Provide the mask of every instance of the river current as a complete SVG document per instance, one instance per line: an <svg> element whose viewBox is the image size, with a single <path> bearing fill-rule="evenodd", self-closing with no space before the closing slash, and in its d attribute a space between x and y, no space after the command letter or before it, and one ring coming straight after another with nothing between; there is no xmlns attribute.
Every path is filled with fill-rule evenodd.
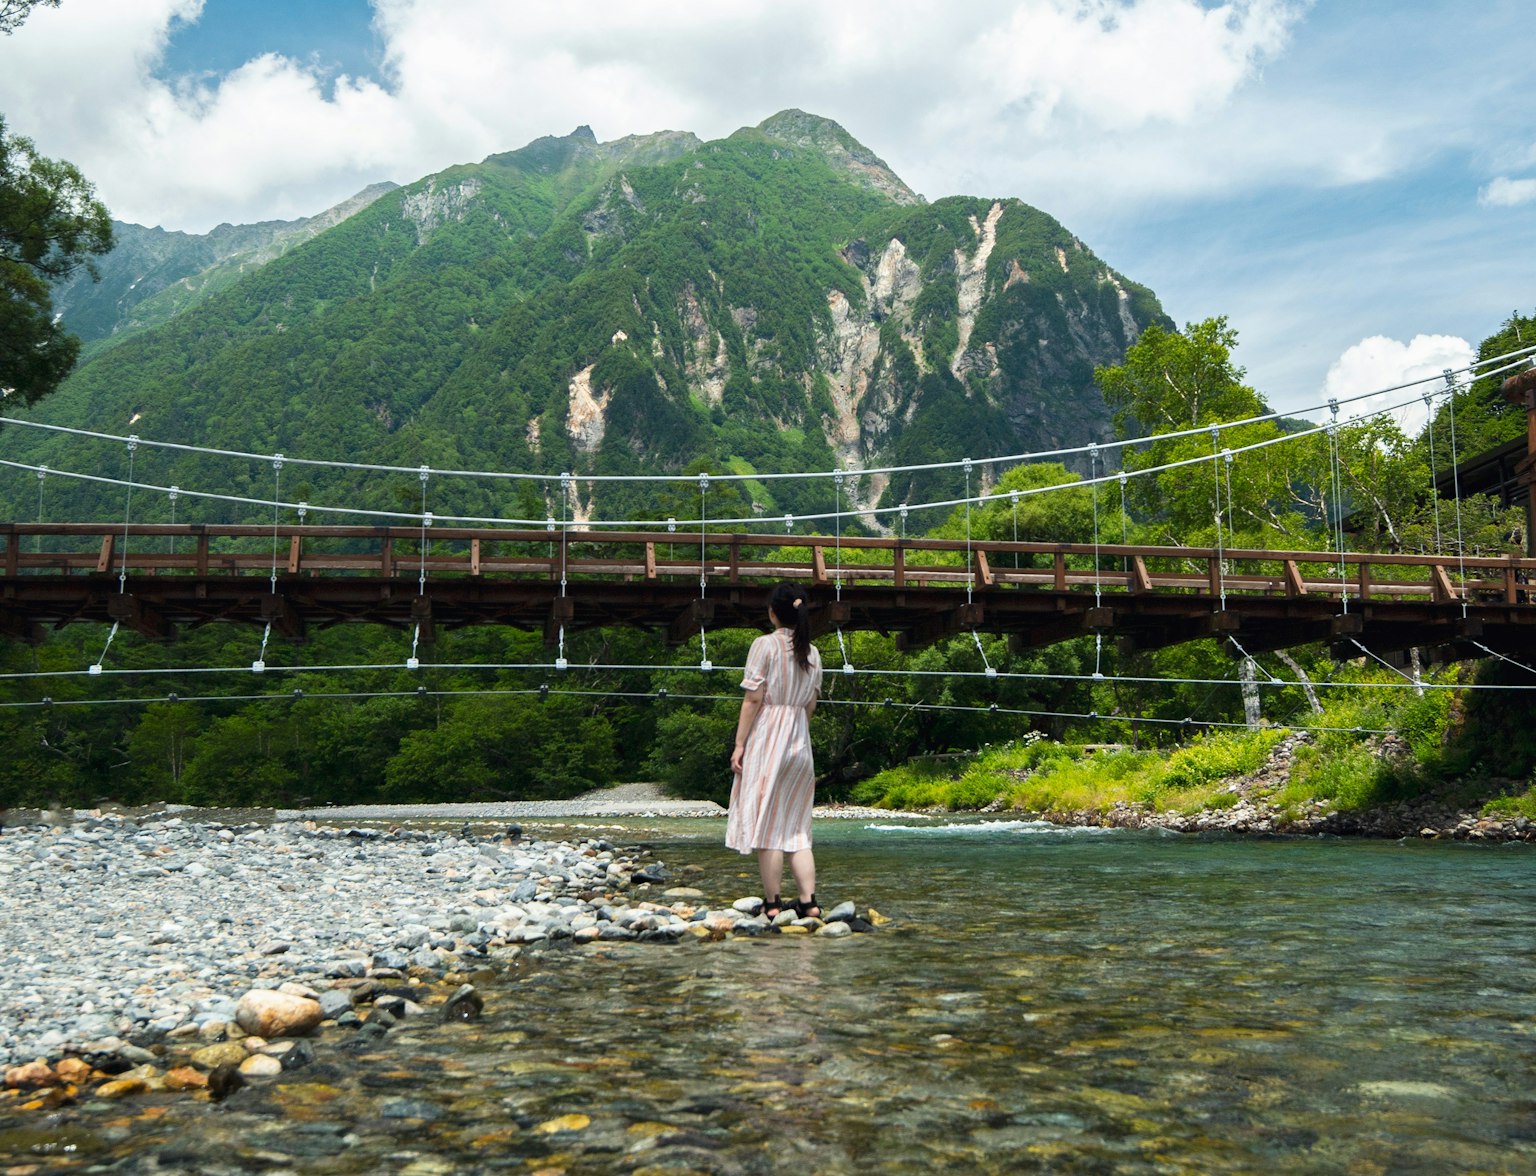
<svg viewBox="0 0 1536 1176"><path fill-rule="evenodd" d="M1536 878L1528 846L1212 839L974 819L932 823L825 821L816 826L821 902L851 899L894 920L876 932L833 940L791 935L688 944L608 943L527 953L509 976L482 982L487 1014L472 1025L402 1024L369 1053L341 1052L335 1032L316 1046L317 1064L217 1105L163 1095L0 1120L0 1171L443 1173L1239 1172L1365 1173L1536 1172ZM757 890L754 862L721 848L721 821L635 822L550 830L648 843L669 867L702 866L688 881L719 906Z"/></svg>

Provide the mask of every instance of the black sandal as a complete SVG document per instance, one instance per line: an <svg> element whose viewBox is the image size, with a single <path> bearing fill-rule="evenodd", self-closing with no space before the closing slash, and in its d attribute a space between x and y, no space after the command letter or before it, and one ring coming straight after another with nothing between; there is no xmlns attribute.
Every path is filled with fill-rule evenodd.
<svg viewBox="0 0 1536 1176"><path fill-rule="evenodd" d="M808 901L802 901L798 899L792 904L798 918L813 918L820 919L824 916L822 909L817 902L814 892Z"/></svg>
<svg viewBox="0 0 1536 1176"><path fill-rule="evenodd" d="M776 896L770 900L765 895L760 913L766 918L771 921L781 914L784 908L784 904L781 896Z"/></svg>

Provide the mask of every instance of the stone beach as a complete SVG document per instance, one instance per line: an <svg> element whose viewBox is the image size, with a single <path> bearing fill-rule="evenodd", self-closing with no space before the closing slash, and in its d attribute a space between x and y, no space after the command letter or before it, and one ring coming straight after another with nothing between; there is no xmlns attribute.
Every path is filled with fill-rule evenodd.
<svg viewBox="0 0 1536 1176"><path fill-rule="evenodd" d="M676 884L665 865L600 839L545 841L507 825L446 831L319 824L311 821L226 824L162 813L150 817L86 811L52 824L9 825L0 834L0 933L7 965L0 973L0 1064L13 1091L112 1077L103 1097L178 1087L200 1089L226 1065L249 1077L275 1076L307 1056L293 1042L317 1027L351 1029L374 1040L403 1017L473 1020L481 1000L467 981L493 975L535 945L710 940L775 931L839 936L871 927L847 903L821 920L797 920L788 911L770 927L754 897L711 907L700 889ZM29 1065L79 1057L49 1077Z"/></svg>

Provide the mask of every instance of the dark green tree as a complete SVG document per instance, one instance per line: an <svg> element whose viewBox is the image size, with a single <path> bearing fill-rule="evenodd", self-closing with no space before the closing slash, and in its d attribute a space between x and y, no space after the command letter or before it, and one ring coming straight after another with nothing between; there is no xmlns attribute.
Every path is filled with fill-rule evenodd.
<svg viewBox="0 0 1536 1176"><path fill-rule="evenodd" d="M57 8L61 0L0 0L0 32L9 35L24 22L33 7L46 7Z"/></svg>
<svg viewBox="0 0 1536 1176"><path fill-rule="evenodd" d="M55 322L49 284L90 263L90 256L107 252L114 243L109 211L95 198L92 184L71 164L41 156L30 139L7 133L0 117L0 395L17 396L28 405L50 392L71 372L79 351L79 342ZM0 12L0 28L9 20L16 0L7 0Z"/></svg>

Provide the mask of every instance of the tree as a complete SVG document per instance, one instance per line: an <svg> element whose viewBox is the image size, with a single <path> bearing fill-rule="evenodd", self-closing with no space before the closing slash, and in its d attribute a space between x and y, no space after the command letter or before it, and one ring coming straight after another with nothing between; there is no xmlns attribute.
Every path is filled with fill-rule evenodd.
<svg viewBox="0 0 1536 1176"><path fill-rule="evenodd" d="M1187 325L1183 334L1151 325L1128 351L1123 365L1096 369L1095 377L1112 408L1121 435L1173 433L1268 414L1268 406L1256 391L1243 383L1244 372L1230 361L1238 336L1222 316ZM1223 528L1284 527L1276 487L1263 478L1242 478L1229 489L1222 449L1235 450L1277 437L1282 430L1274 421L1155 441L1142 450L1125 453L1125 468L1132 471L1189 462L1151 477L1132 478L1127 489L1128 501L1156 528L1163 542L1199 544L1214 540L1219 507Z"/></svg>
<svg viewBox="0 0 1536 1176"><path fill-rule="evenodd" d="M46 7L57 8L61 0L0 0L0 32L9 35L26 19L33 7Z"/></svg>
<svg viewBox="0 0 1536 1176"><path fill-rule="evenodd" d="M78 355L79 341L65 332L54 319L49 282L62 278L113 246L110 213L95 197L93 187L72 164L47 158L25 137L6 134L4 120L0 117L0 396L17 395L27 405L52 391L70 372ZM12 13L16 0L0 0L0 25L21 19Z"/></svg>

